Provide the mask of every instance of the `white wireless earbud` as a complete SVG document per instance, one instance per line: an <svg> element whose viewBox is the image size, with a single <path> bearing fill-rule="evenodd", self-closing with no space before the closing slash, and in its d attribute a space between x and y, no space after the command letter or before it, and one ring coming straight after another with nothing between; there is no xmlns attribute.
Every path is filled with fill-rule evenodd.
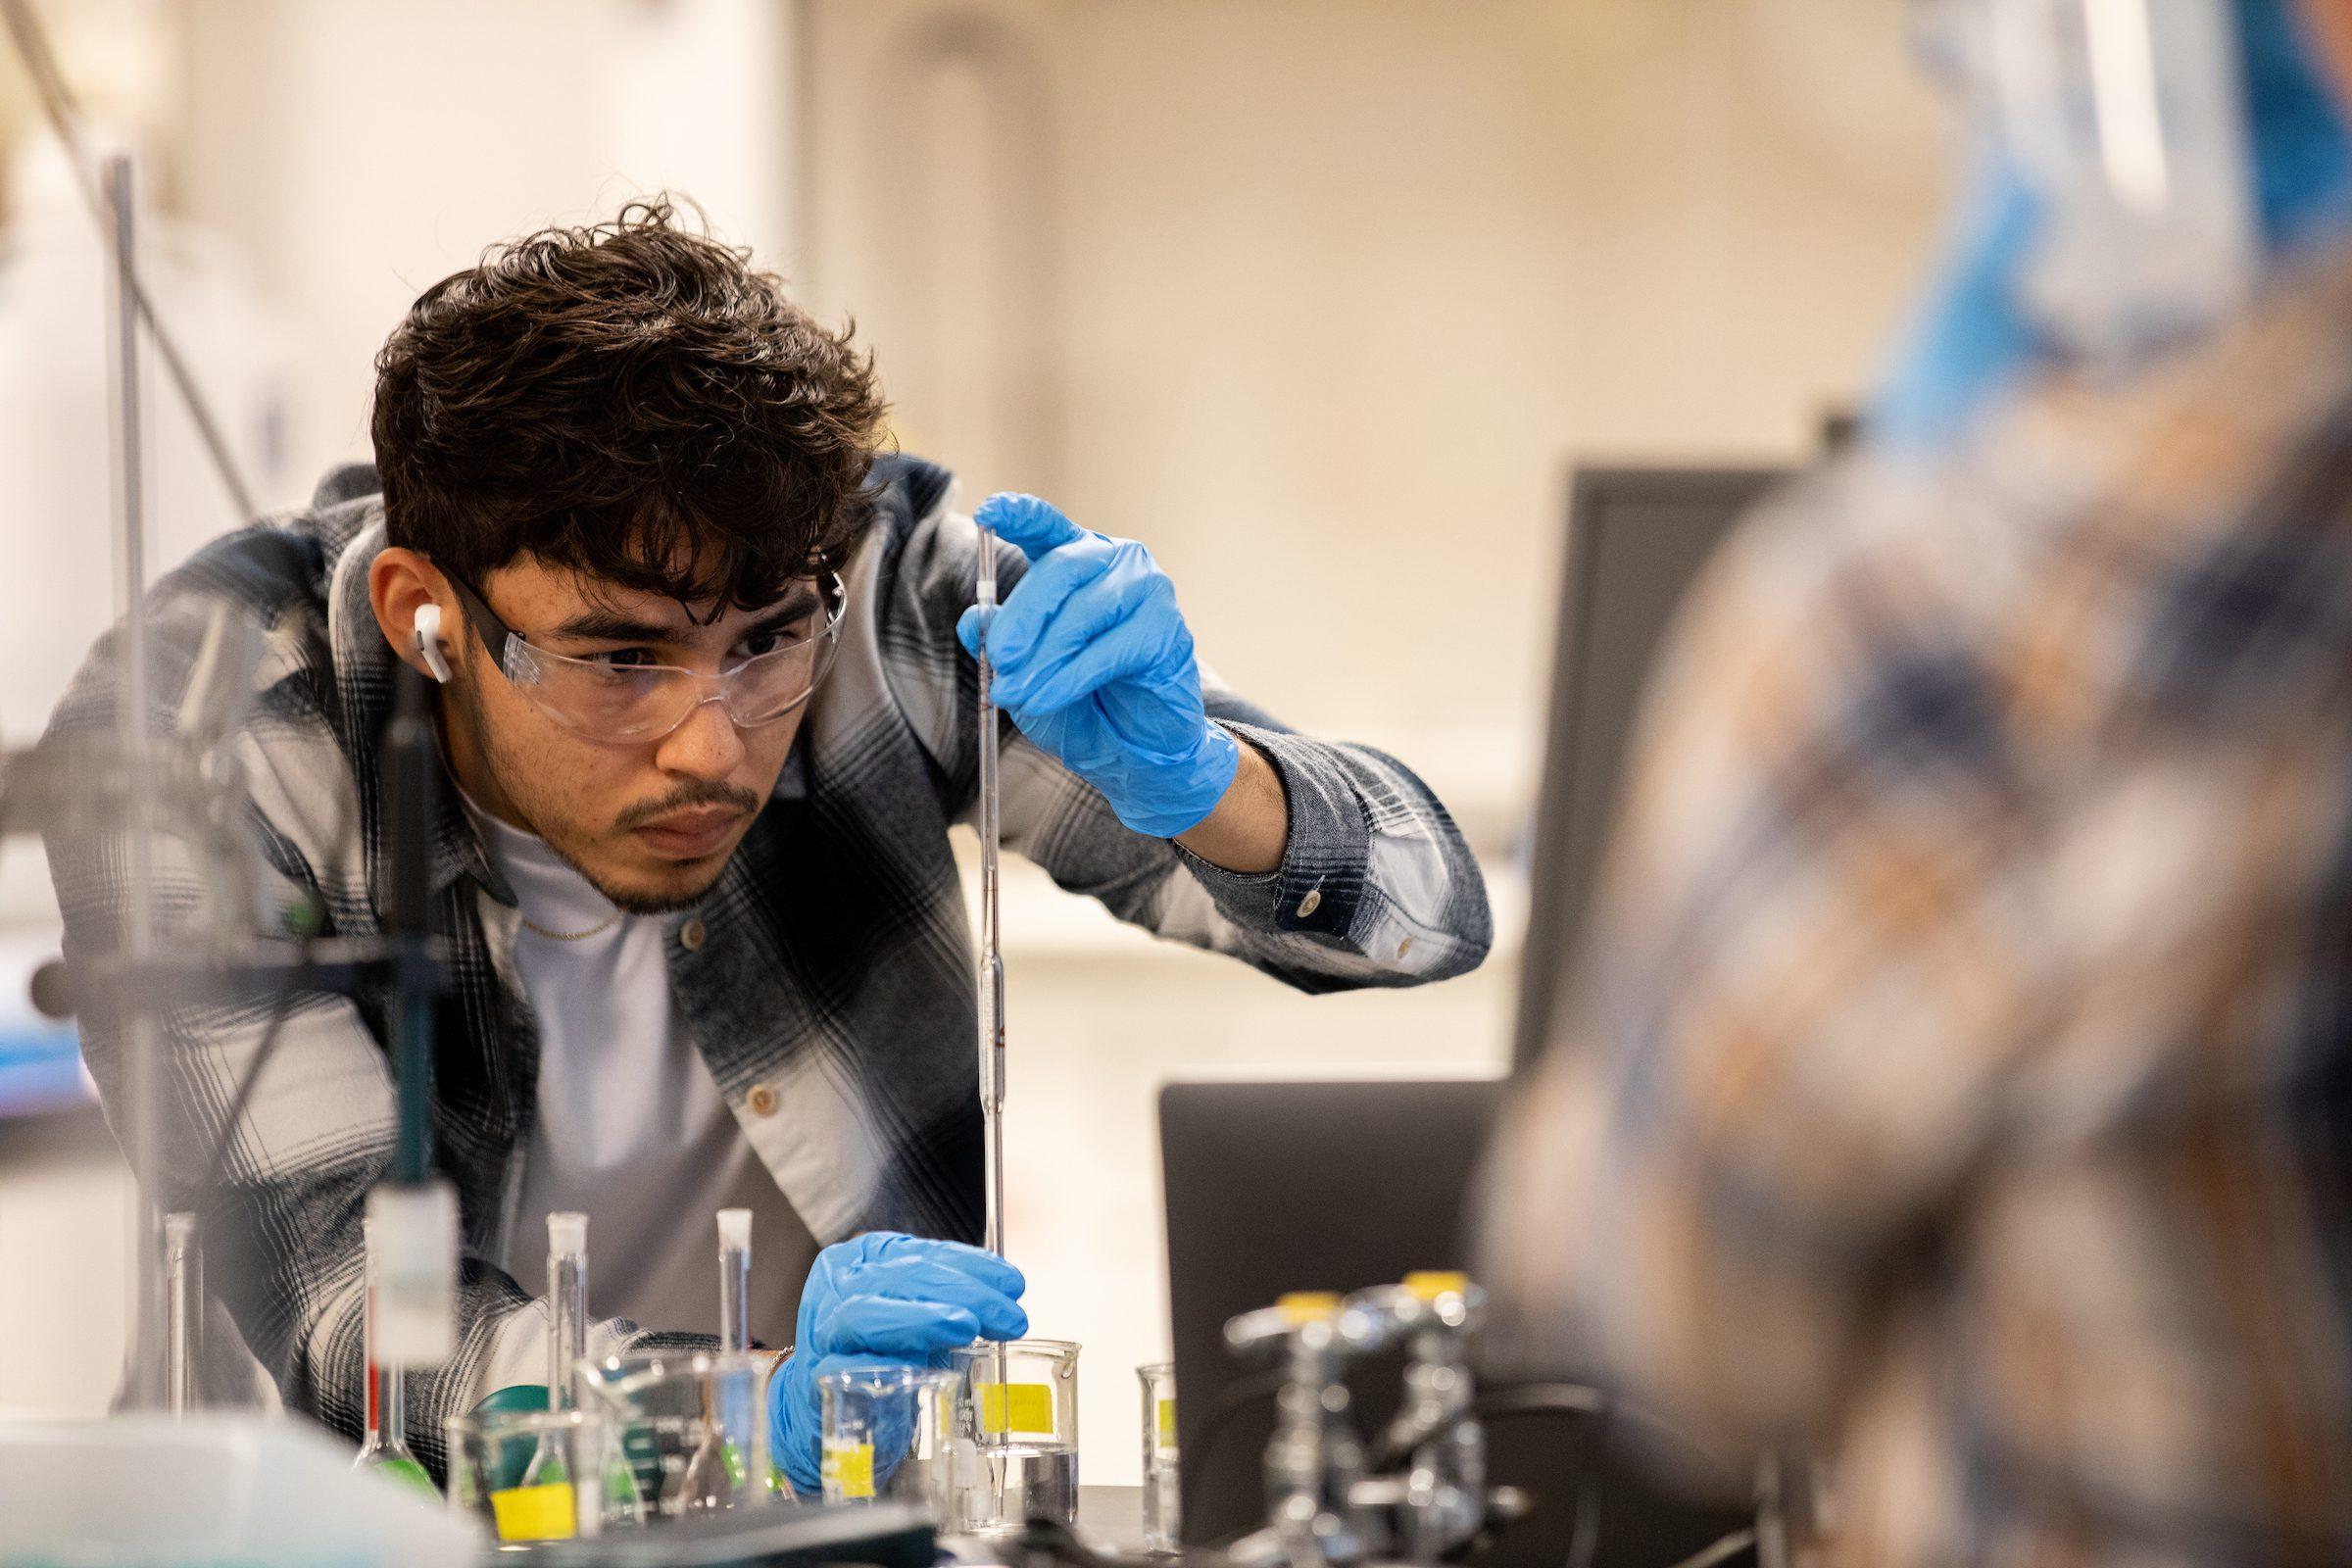
<svg viewBox="0 0 2352 1568"><path fill-rule="evenodd" d="M428 603L416 612L414 622L416 651L436 683L447 684L452 680L452 673L440 646L441 611L439 605Z"/></svg>

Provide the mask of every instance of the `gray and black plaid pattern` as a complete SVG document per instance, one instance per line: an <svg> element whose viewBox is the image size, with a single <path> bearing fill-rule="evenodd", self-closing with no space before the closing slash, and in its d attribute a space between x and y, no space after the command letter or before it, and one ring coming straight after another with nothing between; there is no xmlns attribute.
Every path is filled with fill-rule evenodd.
<svg viewBox="0 0 2352 1568"><path fill-rule="evenodd" d="M948 511L950 475L917 459L882 462L874 524L846 575L851 598L839 660L809 710L775 795L710 894L668 924L672 980L714 1079L797 1212L823 1243L878 1227L974 1241L981 1229L972 948L947 830L974 806L976 671L953 633L975 580L978 531ZM1100 796L1005 727L1004 837L1065 887L1166 938L1228 954L1302 990L1411 984L1467 972L1486 955L1492 926L1479 870L1446 810L1408 770L1380 753L1299 737L1212 683L1209 712L1269 757L1289 793L1290 850L1276 873L1237 876L1121 826ZM302 998L232 1146L226 1192L200 1196L201 1163L267 1020L267 1003L175 1007L165 1019L164 1151L143 1178L167 1207L202 1206L214 1286L287 1403L355 1434L362 1422L361 1209L391 1155L385 996ZM156 724L168 725L212 604L225 595L270 630L254 716L234 742L278 908L314 903L329 935L373 934L386 865L375 749L396 666L367 605L366 567L383 542L374 472L358 465L329 474L309 508L219 540L154 592ZM465 1254L459 1356L408 1385L413 1436L437 1463L440 1419L475 1382L499 1339L545 1311L485 1258L503 1255L534 1105L537 1036L511 977L514 897L488 865L446 778L432 878L451 977L434 1049L434 1156L461 1196ZM122 845L104 839L49 845L72 958L113 948L124 904ZM116 646L104 639L52 720L54 738L113 724ZM157 856L161 903L189 942L212 924L192 863L168 844ZM84 1047L111 1112L120 1116L126 1076L118 1038L92 1019ZM618 1320L597 1326L598 1347L622 1348L656 1337ZM1009 590L1023 564L1007 546L999 569Z"/></svg>

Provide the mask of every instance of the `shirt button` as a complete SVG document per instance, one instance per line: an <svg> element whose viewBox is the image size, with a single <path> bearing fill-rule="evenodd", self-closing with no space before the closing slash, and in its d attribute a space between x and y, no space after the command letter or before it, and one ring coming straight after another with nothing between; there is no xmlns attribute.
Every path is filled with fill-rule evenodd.
<svg viewBox="0 0 2352 1568"><path fill-rule="evenodd" d="M779 1105L779 1095L770 1085L760 1084L752 1089L747 1098L748 1106L757 1115L763 1117L774 1114Z"/></svg>
<svg viewBox="0 0 2352 1568"><path fill-rule="evenodd" d="M685 921L679 931L680 944L689 952L697 951L703 946L707 936L706 923L698 916Z"/></svg>
<svg viewBox="0 0 2352 1568"><path fill-rule="evenodd" d="M1319 908L1322 902L1319 890L1308 890L1297 907L1298 917L1304 918L1310 916Z"/></svg>

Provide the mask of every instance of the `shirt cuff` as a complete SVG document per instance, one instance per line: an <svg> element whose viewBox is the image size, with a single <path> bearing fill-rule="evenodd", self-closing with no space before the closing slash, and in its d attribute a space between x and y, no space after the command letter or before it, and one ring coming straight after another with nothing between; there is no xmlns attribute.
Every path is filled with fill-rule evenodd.
<svg viewBox="0 0 2352 1568"><path fill-rule="evenodd" d="M1229 720L1217 720L1226 730L1266 758L1281 780L1286 799L1287 840L1281 865L1266 873L1239 873L1224 869L1170 840L1186 867L1229 919L1252 929L1319 935L1344 942L1350 934L1362 900L1370 850L1370 828L1352 784L1321 743L1291 733Z"/></svg>

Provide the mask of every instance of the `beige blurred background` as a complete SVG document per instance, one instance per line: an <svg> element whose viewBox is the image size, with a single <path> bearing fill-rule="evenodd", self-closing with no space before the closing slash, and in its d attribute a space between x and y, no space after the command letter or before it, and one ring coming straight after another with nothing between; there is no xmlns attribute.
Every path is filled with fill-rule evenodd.
<svg viewBox="0 0 2352 1568"><path fill-rule="evenodd" d="M999 487L1040 491L1090 526L1146 539L1174 576L1204 652L1230 681L1303 729L1379 744L1416 764L1471 831L1494 889L1501 940L1481 974L1415 994L1302 999L1237 967L1157 946L1027 877L1006 893L1012 1033L1009 1230L1040 1331L1083 1340L1088 1478L1135 1478L1135 1364L1166 1352L1152 1094L1171 1075L1492 1074L1504 1064L1568 472L1577 462L1801 460L1825 416L1859 400L1931 240L1945 179L1944 115L1907 59L1902 0L41 0L68 73L109 133L137 152L155 288L271 505L296 501L326 465L365 454L370 356L414 295L501 236L600 216L644 189L688 192L829 318L851 314L878 355L904 444L960 471L968 503ZM0 57L0 457L10 569L0 575L0 738L28 741L109 609L102 272L13 58ZM124 1185L102 1129L88 1112L0 1124L0 1408L102 1409L120 1357ZM155 416L158 530L169 559L236 521L167 407ZM55 916L35 847L0 850L0 981L54 946Z"/></svg>

